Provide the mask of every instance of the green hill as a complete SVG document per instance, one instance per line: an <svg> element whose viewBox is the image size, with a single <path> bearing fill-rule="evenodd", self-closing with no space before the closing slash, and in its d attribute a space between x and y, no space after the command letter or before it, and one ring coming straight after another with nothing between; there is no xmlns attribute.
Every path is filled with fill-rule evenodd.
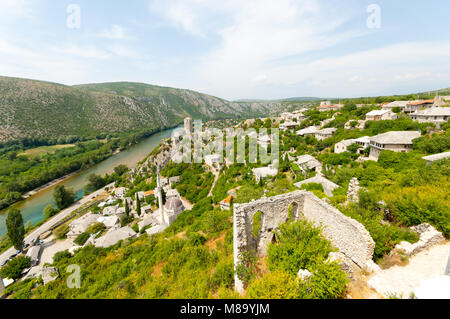
<svg viewBox="0 0 450 319"><path fill-rule="evenodd" d="M157 128L171 127L179 123L187 116L203 120L230 118L245 118L257 116L264 116L270 113L277 112L282 108L281 103L262 102L234 103L212 96L188 90L162 87L140 83L122 82L71 86L32 80L4 77L0 77L0 141L14 140L26 137L37 137L41 138L74 135L82 136Z"/></svg>

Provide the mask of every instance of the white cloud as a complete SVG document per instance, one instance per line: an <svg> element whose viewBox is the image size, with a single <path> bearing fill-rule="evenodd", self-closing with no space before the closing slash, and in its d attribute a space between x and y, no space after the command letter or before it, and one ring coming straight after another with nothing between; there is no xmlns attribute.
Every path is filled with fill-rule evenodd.
<svg viewBox="0 0 450 319"><path fill-rule="evenodd" d="M132 39L134 38L126 34L126 32L124 28L118 25L114 25L110 28L104 30L96 35L98 37L109 39L120 40L128 39Z"/></svg>
<svg viewBox="0 0 450 319"><path fill-rule="evenodd" d="M134 59L142 59L143 57L141 54L134 50L128 47L119 45L113 45L115 46L110 46L108 49L110 52L119 57L129 58Z"/></svg>
<svg viewBox="0 0 450 319"><path fill-rule="evenodd" d="M81 46L74 44L69 44L63 47L54 47L53 50L59 53L80 57L82 58L97 59L106 59L110 57L109 53L101 50L93 46Z"/></svg>
<svg viewBox="0 0 450 319"><path fill-rule="evenodd" d="M0 22L8 21L8 22L23 18L30 18L32 14L31 1L27 0L0 0Z"/></svg>

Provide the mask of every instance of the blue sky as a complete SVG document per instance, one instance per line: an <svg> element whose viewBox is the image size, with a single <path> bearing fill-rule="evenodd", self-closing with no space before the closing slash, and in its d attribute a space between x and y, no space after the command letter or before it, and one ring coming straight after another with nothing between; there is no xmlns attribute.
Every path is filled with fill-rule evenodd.
<svg viewBox="0 0 450 319"><path fill-rule="evenodd" d="M0 75L38 79L71 85L85 83L119 81L131 81L196 90L231 100L245 98L272 99L299 96L350 97L408 93L450 87L450 2L446 0L421 1L391 0L384 1L346 0L144 0L117 1L95 0L0 0ZM72 4L80 5L80 28L69 28L67 8ZM368 28L367 21L373 12L366 12L370 4L376 4L380 10L380 28Z"/></svg>

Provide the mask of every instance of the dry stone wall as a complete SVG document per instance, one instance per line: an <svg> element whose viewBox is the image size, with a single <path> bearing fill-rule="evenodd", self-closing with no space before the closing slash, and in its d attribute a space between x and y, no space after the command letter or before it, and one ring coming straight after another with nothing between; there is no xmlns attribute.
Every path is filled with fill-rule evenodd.
<svg viewBox="0 0 450 319"><path fill-rule="evenodd" d="M343 254L360 267L366 267L372 260L375 244L369 233L362 224L344 215L334 207L317 198L314 194L306 191L297 191L268 198L264 198L244 204L234 204L234 261L236 266L240 263L241 254L245 251L255 251L260 257L266 254L268 245L274 238L274 232L280 224L290 220L300 220L304 218L317 226L323 226L323 235ZM253 236L253 220L256 213L260 213L260 228L257 236ZM243 284L236 275L235 282L236 288L239 292L244 290ZM289 214L289 209L292 204L292 215Z"/></svg>

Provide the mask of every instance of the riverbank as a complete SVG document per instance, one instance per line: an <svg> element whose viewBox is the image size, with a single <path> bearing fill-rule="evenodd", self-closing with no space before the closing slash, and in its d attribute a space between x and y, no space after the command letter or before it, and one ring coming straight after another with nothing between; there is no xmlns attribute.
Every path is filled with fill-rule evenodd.
<svg viewBox="0 0 450 319"><path fill-rule="evenodd" d="M87 204L89 207L89 203L95 201L98 196L99 196L109 188L113 186L113 184L110 184L90 194L85 196L73 205L54 216L35 229L31 230L25 237L24 242L26 243L30 243L43 234L53 229L58 226L62 223L73 214L79 209L86 209L81 206ZM7 248L7 250L0 254L0 263L1 263L8 259L15 251L14 247Z"/></svg>
<svg viewBox="0 0 450 319"><path fill-rule="evenodd" d="M56 184L61 185L73 189L79 199L82 197L84 192L84 188L89 182L89 175L94 174L102 176L113 173L115 167L122 164L132 168L144 159L160 144L163 139L170 138L175 127L161 132L157 132L145 139L127 149L120 152L88 168L70 174ZM44 218L43 211L47 205L55 205L53 197L53 192L56 185L54 184L44 188L27 198L17 202L7 208L0 210L0 237L6 234L6 227L5 222L8 210L13 207L21 211L25 224L30 223L34 226L40 224Z"/></svg>
<svg viewBox="0 0 450 319"><path fill-rule="evenodd" d="M38 193L39 192L44 190L48 188L56 185L77 174L81 172L83 170L78 170L71 173L67 174L48 183L37 188L22 195L22 200L25 199L26 199Z"/></svg>

